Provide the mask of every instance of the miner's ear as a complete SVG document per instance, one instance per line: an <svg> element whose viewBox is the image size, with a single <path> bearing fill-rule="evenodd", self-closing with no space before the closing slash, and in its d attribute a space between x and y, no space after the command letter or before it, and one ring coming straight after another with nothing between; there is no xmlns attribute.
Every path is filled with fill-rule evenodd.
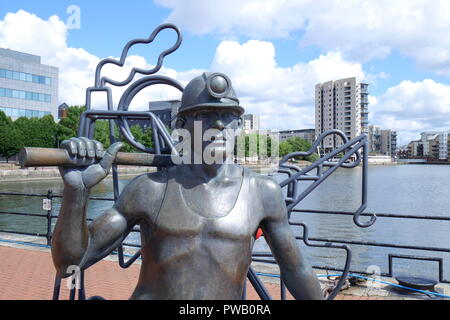
<svg viewBox="0 0 450 320"><path fill-rule="evenodd" d="M241 116L240 118L239 116L238 123L238 127L241 128L242 128L243 122L243 116Z"/></svg>
<svg viewBox="0 0 450 320"><path fill-rule="evenodd" d="M175 129L179 129L184 128L185 122L186 124L186 119L182 116L177 116L177 118L175 122Z"/></svg>

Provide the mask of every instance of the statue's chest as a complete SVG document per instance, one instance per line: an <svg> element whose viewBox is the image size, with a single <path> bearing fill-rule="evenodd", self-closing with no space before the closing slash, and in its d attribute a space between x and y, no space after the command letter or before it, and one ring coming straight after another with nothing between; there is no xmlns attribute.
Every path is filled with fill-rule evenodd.
<svg viewBox="0 0 450 320"><path fill-rule="evenodd" d="M228 204L223 207L223 211L216 207L212 213L208 216L207 207L214 206L214 202L210 203L203 208L194 207L187 201L181 198L179 192L175 192L171 194L167 194L158 216L154 224L156 230L158 234L186 237L213 238L217 238L235 240L251 237L257 228L260 222L258 218L261 208L258 208L258 202L251 194L247 194L248 189L242 189L234 204ZM199 213L199 209L204 209Z"/></svg>

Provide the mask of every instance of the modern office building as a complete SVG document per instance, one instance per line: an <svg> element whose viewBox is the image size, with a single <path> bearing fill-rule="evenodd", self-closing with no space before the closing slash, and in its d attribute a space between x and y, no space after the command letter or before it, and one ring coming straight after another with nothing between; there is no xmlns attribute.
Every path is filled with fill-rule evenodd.
<svg viewBox="0 0 450 320"><path fill-rule="evenodd" d="M292 137L299 137L313 144L316 140L315 129L302 129L298 130L291 130L281 131L279 132L280 142L286 141L287 140Z"/></svg>
<svg viewBox="0 0 450 320"><path fill-rule="evenodd" d="M368 84L359 82L353 77L344 79L320 83L315 86L315 123L316 137L325 131L332 129L338 129L344 132L348 139L352 139L363 133L368 133ZM323 142L322 147L326 153L343 144L341 138L335 136L328 136Z"/></svg>
<svg viewBox="0 0 450 320"><path fill-rule="evenodd" d="M258 131L260 128L260 117L259 115L251 114L244 114L243 117L243 128L245 132L256 131Z"/></svg>
<svg viewBox="0 0 450 320"><path fill-rule="evenodd" d="M42 64L39 56L33 55L26 53L0 48L0 110L4 112L14 120L20 117L41 117L48 114L52 114L56 122L58 118L58 78L59 70L55 67Z"/></svg>

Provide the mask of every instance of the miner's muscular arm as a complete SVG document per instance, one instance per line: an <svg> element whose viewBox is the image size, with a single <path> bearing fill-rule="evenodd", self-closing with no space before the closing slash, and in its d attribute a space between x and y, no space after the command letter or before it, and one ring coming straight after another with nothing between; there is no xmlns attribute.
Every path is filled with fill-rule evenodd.
<svg viewBox="0 0 450 320"><path fill-rule="evenodd" d="M264 236L280 268L281 276L290 292L296 299L313 300L320 300L324 298L317 277L302 255L299 249L289 224L285 202L282 192L277 182L268 177L260 178L262 197L265 210L265 215L261 223Z"/></svg>
<svg viewBox="0 0 450 320"><path fill-rule="evenodd" d="M127 218L115 207L107 210L88 227L86 220L86 212L90 189L104 179L108 174L115 158L122 144L116 143L110 146L105 152L101 143L85 138L73 138L63 142L60 148L65 148L71 155L77 157L81 160L85 158L98 159L98 163L85 167L60 167L60 172L64 182L64 192L60 212L52 238L52 256L58 275L62 277L69 276L70 266L77 266L84 269L101 259L118 246L134 225L133 219Z"/></svg>

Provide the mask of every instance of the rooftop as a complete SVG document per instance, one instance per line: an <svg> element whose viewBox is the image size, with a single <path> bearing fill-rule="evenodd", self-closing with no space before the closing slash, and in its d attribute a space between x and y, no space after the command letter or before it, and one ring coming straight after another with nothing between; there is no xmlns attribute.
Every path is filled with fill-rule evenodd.
<svg viewBox="0 0 450 320"><path fill-rule="evenodd" d="M0 48L0 56L10 58L21 60L24 62L40 64L41 62L41 57L39 56L26 53L13 50L10 49Z"/></svg>

